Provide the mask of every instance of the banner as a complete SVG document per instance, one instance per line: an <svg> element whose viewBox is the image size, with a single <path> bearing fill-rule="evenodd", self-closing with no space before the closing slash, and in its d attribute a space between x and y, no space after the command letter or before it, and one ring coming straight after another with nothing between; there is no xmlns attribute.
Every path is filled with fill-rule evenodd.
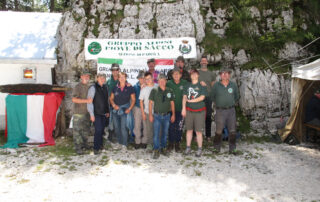
<svg viewBox="0 0 320 202"><path fill-rule="evenodd" d="M88 60L102 58L163 58L170 58L174 59L179 56L183 56L185 58L196 58L196 43L195 38L187 37L177 38L153 39L85 39L85 59Z"/></svg>
<svg viewBox="0 0 320 202"><path fill-rule="evenodd" d="M137 78L136 78L140 70L148 71L147 60L148 59L122 59L102 58L98 58L97 69L97 73L102 73L106 74L108 80L111 76L111 64L114 63L118 63L120 67L120 70L127 73L128 77L127 76L127 81L133 85L138 81ZM173 59L155 59L155 70L161 73L167 74L169 70L173 69L174 65L174 63Z"/></svg>

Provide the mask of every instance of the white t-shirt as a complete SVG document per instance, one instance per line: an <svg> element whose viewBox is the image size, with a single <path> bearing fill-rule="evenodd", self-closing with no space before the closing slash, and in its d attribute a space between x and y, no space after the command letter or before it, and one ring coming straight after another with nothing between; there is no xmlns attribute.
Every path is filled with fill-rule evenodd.
<svg viewBox="0 0 320 202"><path fill-rule="evenodd" d="M150 87L151 86L146 86L143 88L142 89L139 96L139 100L143 100L144 105L144 109L145 113L149 114L149 98L151 91L153 88L157 88L158 86L158 84L154 84L154 86ZM153 110L152 108L152 112L153 114Z"/></svg>

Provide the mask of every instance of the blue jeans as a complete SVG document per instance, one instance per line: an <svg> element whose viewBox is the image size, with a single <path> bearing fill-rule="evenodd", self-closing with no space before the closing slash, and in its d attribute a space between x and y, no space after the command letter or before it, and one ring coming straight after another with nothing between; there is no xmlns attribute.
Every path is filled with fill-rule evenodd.
<svg viewBox="0 0 320 202"><path fill-rule="evenodd" d="M107 121L107 117L104 115L99 115L95 114L95 120L94 124L95 128L94 139L94 150L98 150L102 149L103 141L104 129L106 126Z"/></svg>
<svg viewBox="0 0 320 202"><path fill-rule="evenodd" d="M153 138L154 150L158 150L166 147L168 132L170 121L170 114L164 115L164 116L156 114L154 114L154 131ZM162 134L160 135L160 129L161 127ZM161 136L161 141L160 143L160 138Z"/></svg>
<svg viewBox="0 0 320 202"><path fill-rule="evenodd" d="M118 115L118 112L113 112L113 121L115 128L115 133L117 137L119 144L121 144L127 146L128 142L128 130L126 126L127 124L127 114Z"/></svg>
<svg viewBox="0 0 320 202"><path fill-rule="evenodd" d="M183 126L183 118L181 114L181 112L175 112L175 122L173 123L170 122L169 131L169 142L172 143L179 143L181 141Z"/></svg>

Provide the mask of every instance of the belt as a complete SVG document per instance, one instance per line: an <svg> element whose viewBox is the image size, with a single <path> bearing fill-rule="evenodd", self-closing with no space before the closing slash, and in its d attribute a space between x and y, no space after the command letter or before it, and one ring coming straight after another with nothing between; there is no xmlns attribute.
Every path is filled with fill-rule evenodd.
<svg viewBox="0 0 320 202"><path fill-rule="evenodd" d="M154 112L154 114L161 115L161 116L165 116L171 113L168 112L164 113L160 113Z"/></svg>
<svg viewBox="0 0 320 202"><path fill-rule="evenodd" d="M234 108L234 106L229 106L231 107L216 107L216 109L220 109L224 110Z"/></svg>

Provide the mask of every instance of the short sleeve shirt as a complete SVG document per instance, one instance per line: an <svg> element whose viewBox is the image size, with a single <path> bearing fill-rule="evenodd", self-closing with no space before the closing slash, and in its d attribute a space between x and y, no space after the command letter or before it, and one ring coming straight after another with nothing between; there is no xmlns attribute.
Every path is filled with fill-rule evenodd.
<svg viewBox="0 0 320 202"><path fill-rule="evenodd" d="M216 74L213 72L209 70L205 71L199 70L199 82L204 81L206 83L207 87L207 92L210 92L211 90L211 83L216 80Z"/></svg>
<svg viewBox="0 0 320 202"><path fill-rule="evenodd" d="M182 94L186 95L188 100L192 100L197 98L203 95L206 96L207 96L207 94L206 87L203 87L199 82L195 84L190 83L185 86L184 91L184 93ZM199 101L201 102L191 103L187 102L185 106L194 110L197 110L205 107L205 105L204 101Z"/></svg>
<svg viewBox="0 0 320 202"><path fill-rule="evenodd" d="M145 86L141 91L139 96L139 100L142 100L144 105L144 109L145 113L149 114L149 97L152 89L157 88L158 86L157 84L153 84L155 85L151 87L149 86ZM153 111L152 112L153 114Z"/></svg>
<svg viewBox="0 0 320 202"><path fill-rule="evenodd" d="M81 99L87 99L87 97L89 86L81 83L78 83L73 90L72 97L78 98ZM87 104L85 103L73 103L73 113L76 114L84 114L88 112L87 109Z"/></svg>
<svg viewBox="0 0 320 202"><path fill-rule="evenodd" d="M122 89L121 89L119 85L116 85L113 90L112 92L114 93L114 101L116 105L123 105L129 103L131 98L131 94L135 94L134 88L131 86L124 85L126 86Z"/></svg>
<svg viewBox="0 0 320 202"><path fill-rule="evenodd" d="M173 81L175 80L169 80L167 83L167 87L171 88L172 89L175 96L174 102L175 104L175 111L179 111L179 113L182 109L182 101L183 93L185 86L189 83L186 81L187 80L181 79L179 83L177 84Z"/></svg>
<svg viewBox="0 0 320 202"><path fill-rule="evenodd" d="M231 107L235 105L235 104L239 99L239 91L237 85L233 82L231 80L227 86L225 86L220 82L216 82L213 87L211 93L211 98L214 103L215 101L216 107Z"/></svg>
<svg viewBox="0 0 320 202"><path fill-rule="evenodd" d="M171 101L174 101L174 94L172 90L173 89L167 88L164 91L159 87L156 88L151 90L150 97L149 95L149 100L152 100L154 103L154 113L167 113L171 111Z"/></svg>

